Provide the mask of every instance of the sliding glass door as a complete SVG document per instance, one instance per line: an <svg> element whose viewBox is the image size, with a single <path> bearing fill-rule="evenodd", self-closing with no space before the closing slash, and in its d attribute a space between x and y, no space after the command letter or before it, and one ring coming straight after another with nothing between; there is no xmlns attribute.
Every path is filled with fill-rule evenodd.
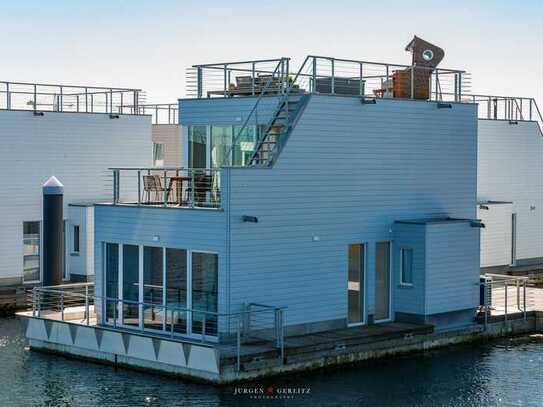
<svg viewBox="0 0 543 407"><path fill-rule="evenodd" d="M218 288L218 255L213 253L190 251L183 249L123 244L105 243L104 252L106 311L103 321L108 324L148 330L200 337L200 335L217 336Z"/></svg>

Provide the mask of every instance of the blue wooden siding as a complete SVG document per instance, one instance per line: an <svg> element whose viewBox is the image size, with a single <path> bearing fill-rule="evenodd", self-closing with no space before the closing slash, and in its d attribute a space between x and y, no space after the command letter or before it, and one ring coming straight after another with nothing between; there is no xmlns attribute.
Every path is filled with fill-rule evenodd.
<svg viewBox="0 0 543 407"><path fill-rule="evenodd" d="M226 217L223 211L132 207L122 206L97 205L95 209L95 264L96 270L102 270L102 242L112 242L187 249L198 251L207 251L219 253L219 270L225 270L227 259L225 246L226 238ZM227 296L225 292L226 287L225 274L219 271L219 313L224 309ZM96 272L96 285L97 295L101 295L103 273ZM153 236L158 236L160 241L154 241Z"/></svg>
<svg viewBox="0 0 543 407"><path fill-rule="evenodd" d="M230 221L231 234L230 261L231 308L235 308L242 302L254 301L288 306L288 323L301 323L345 318L347 311L347 245L353 243L368 243L367 280L367 310L372 315L374 307L374 283L375 241L392 240L391 225L395 220L444 215L463 218L474 218L476 197L476 111L474 105L454 104L452 109L437 109L436 103L390 100L378 100L376 105L362 105L358 98L326 96L313 96L273 169L230 169L231 202ZM241 215L257 216L260 221L256 224L240 222Z"/></svg>
<svg viewBox="0 0 543 407"><path fill-rule="evenodd" d="M478 288L480 270L479 265L479 228L472 227L469 222L457 222L453 223L439 223L426 225L426 314L435 314L458 310L473 309L478 305L479 286Z"/></svg>
<svg viewBox="0 0 543 407"><path fill-rule="evenodd" d="M257 99L256 97L242 97L235 98L183 99L179 100L179 121L183 126L215 124L234 125L242 125L251 112ZM270 118L278 103L278 97L272 96L262 98L256 111L255 115L250 118L253 125L256 116L258 124L266 124Z"/></svg>
<svg viewBox="0 0 543 407"><path fill-rule="evenodd" d="M411 314L424 315L425 311L425 289L426 283L425 264L426 260L425 233L425 225L396 223L393 226L394 238L392 249L392 263L393 267L392 277L393 307L395 312ZM413 282L412 286L402 286L400 283L401 279L400 272L400 251L402 248L413 249L413 259L412 268Z"/></svg>

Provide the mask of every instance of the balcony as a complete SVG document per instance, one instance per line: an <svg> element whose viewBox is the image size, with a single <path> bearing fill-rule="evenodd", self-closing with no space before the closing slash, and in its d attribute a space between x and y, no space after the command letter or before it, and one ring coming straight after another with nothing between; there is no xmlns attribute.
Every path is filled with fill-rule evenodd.
<svg viewBox="0 0 543 407"><path fill-rule="evenodd" d="M165 167L161 168L153 167L147 168L141 167L139 168L109 168L112 172L113 205L125 205L149 207L183 208L216 210L221 209L221 186L219 169L209 169L174 167Z"/></svg>

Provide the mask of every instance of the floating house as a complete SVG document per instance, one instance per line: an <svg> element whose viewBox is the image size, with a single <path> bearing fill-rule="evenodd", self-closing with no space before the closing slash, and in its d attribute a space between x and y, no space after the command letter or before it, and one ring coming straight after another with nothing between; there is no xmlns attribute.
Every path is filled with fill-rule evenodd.
<svg viewBox="0 0 543 407"><path fill-rule="evenodd" d="M96 282L93 286L35 288L32 311L23 313L29 346L222 382L287 370L311 362L313 356L285 355L285 342L341 333L357 344L371 332L382 338L390 335L405 338L418 333L444 332L476 327L475 315L480 303L481 229L485 230L483 250L493 250L488 240L503 234L501 218L491 218L489 230L479 218L484 206L511 218L512 203L503 202L503 211L494 200L511 201L491 189L481 191L479 174L492 159L481 147L497 132L526 131L529 138L538 131L540 117L534 99L488 97L466 93L469 76L465 71L437 67L445 53L438 47L416 37L406 47L413 57L409 66L310 55L294 70L289 58L197 65L191 70L192 97L179 100L179 125L182 141L180 166L116 165L110 168L113 181L111 200L94 204L94 259ZM344 342L336 340L330 352L346 352ZM521 257L538 255L516 250ZM63 307L67 298L71 299L72 308ZM510 256L500 265L509 265Z"/></svg>
<svg viewBox="0 0 543 407"><path fill-rule="evenodd" d="M65 186L64 208L63 279L67 282L94 281L94 202L111 200L111 175L107 169L114 165L180 165L181 156L177 106L165 104L155 105L144 104L144 92L139 89L12 82L0 82L0 135L3 147L0 151L0 161L6 177L0 209L0 308L17 306L24 302L24 290L43 283L43 236L41 186L50 176L55 175Z"/></svg>

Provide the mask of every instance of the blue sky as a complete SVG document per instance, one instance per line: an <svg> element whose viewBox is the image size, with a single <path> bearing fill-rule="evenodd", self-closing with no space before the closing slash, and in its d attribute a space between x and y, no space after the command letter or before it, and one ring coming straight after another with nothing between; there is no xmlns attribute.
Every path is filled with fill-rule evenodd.
<svg viewBox="0 0 543 407"><path fill-rule="evenodd" d="M193 64L285 56L292 57L295 65L309 53L355 59L407 63L410 59L403 49L414 33L445 49L446 55L441 67L464 69L472 73L474 92L537 97L543 105L543 58L540 40L543 36L543 2L533 1L514 2L510 1L329 1L252 1L240 0L220 1L192 0L70 1L64 0L48 1L25 0L4 2L0 8L0 80L84 84L144 88L152 102L168 102L184 95L185 68Z"/></svg>

